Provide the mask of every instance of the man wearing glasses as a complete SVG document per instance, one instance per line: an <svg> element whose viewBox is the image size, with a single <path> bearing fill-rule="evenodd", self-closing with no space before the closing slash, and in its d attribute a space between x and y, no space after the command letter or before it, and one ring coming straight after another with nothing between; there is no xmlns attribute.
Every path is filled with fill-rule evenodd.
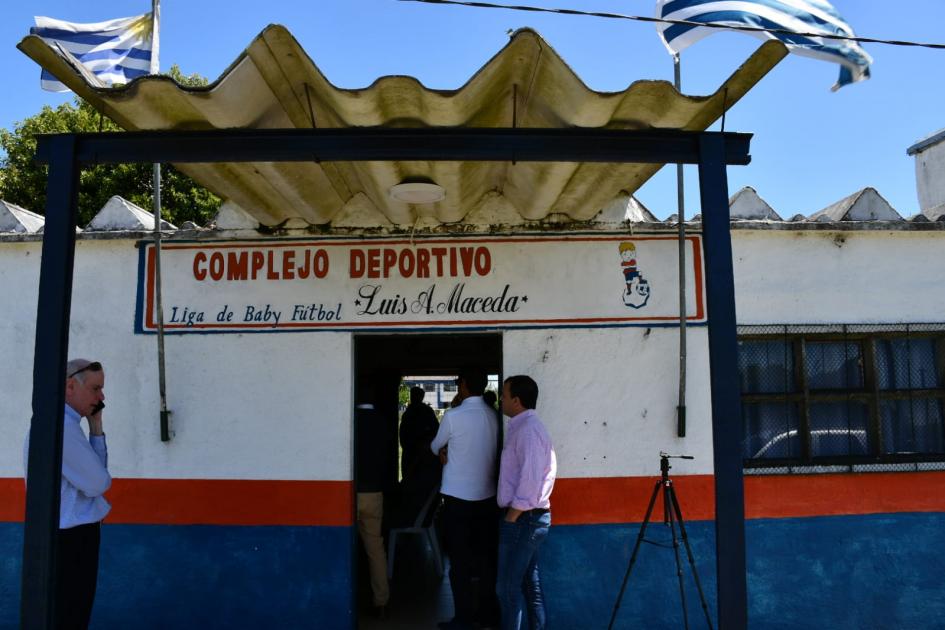
<svg viewBox="0 0 945 630"><path fill-rule="evenodd" d="M57 606L59 613L60 628L88 628L95 595L98 569L100 534L100 523L111 508L103 495L111 486L111 477L107 469L107 450L102 418L104 403L104 371L101 364L83 359L73 359L67 363L66 380L58 552ZM89 430L87 438L79 424L82 417L86 418ZM28 433L23 456L28 469L29 435Z"/></svg>

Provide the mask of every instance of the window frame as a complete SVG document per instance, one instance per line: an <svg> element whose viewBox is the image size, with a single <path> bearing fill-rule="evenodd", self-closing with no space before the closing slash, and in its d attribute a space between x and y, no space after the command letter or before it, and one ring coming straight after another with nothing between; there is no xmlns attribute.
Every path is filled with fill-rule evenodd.
<svg viewBox="0 0 945 630"><path fill-rule="evenodd" d="M779 324L739 326L738 341L782 341L789 346L793 361L795 390L790 392L762 393L739 393L744 410L744 404L796 404L798 414L797 431L801 436L799 457L744 459L744 469L799 468L818 469L834 472L833 467L851 468L873 465L945 462L945 453L884 453L882 411L884 402L900 400L937 400L941 402L945 426L945 385L931 388L897 389L881 389L876 359L876 340L933 339L936 364L939 370L945 371L945 325L909 325L883 326L845 325L813 326ZM811 404L830 402L854 402L867 405L867 432L869 455L811 456ZM807 368L807 349L810 342L856 343L859 347L863 387L847 389L810 389ZM743 438L748 439L747 426L743 426ZM945 377L939 372L937 382L942 383Z"/></svg>

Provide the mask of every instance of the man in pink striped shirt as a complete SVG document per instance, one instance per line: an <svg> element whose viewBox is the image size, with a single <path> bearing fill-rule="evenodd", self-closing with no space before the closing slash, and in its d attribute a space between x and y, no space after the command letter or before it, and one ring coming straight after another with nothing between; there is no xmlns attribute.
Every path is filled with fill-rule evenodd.
<svg viewBox="0 0 945 630"><path fill-rule="evenodd" d="M545 626L545 609L538 568L539 548L547 536L551 522L550 499L556 475L556 456L548 433L536 412L538 387L534 380L524 374L507 378L503 383L502 410L510 419L501 456L497 501L506 512L500 524L498 570L496 590L501 609L501 626L503 630L518 630L521 625L524 600L528 626L532 630L542 630Z"/></svg>

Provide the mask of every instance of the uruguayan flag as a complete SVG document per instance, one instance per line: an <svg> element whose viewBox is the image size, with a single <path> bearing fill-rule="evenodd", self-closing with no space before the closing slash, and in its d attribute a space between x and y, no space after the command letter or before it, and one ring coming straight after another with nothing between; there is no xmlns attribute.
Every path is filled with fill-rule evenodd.
<svg viewBox="0 0 945 630"><path fill-rule="evenodd" d="M151 69L153 24L152 13L96 23L72 23L45 17L35 17L36 26L31 29L31 33L38 36L66 57L76 61L104 85L129 82L135 78L149 73ZM41 78L42 89L61 92L69 89L44 68Z"/></svg>
<svg viewBox="0 0 945 630"><path fill-rule="evenodd" d="M788 30L797 33L824 34L854 36L853 30L829 3L823 0L657 0L656 16L662 19ZM856 42L826 38L755 31L747 33L760 38L778 39L788 46L791 52L841 64L840 76L833 89L869 78L872 59ZM672 54L676 54L719 29L677 24L658 24L657 28L664 43Z"/></svg>

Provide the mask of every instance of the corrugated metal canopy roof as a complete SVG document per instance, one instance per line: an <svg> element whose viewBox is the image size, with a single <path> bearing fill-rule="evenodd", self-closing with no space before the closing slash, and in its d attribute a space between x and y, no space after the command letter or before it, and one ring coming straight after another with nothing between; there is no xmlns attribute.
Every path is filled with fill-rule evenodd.
<svg viewBox="0 0 945 630"><path fill-rule="evenodd" d="M590 90L547 43L533 30L522 29L459 90L432 90L408 76L384 76L364 89L343 89L332 86L285 27L270 24L215 82L204 88L185 88L166 77L142 77L116 89L103 87L35 35L24 38L18 47L88 102L127 130L243 128L442 127L602 128L629 129L671 128L695 131L706 130L787 54L780 42L764 43L713 95L696 97L679 94L668 81L636 81L623 92L603 93ZM416 223L420 218L450 224L475 215L478 222L511 223L510 217L533 221L560 213L576 220L589 220L617 196L632 194L661 167L650 164L436 162L248 163L185 164L177 167L220 196L233 201L265 225L276 225L298 217L309 223L360 226ZM411 205L389 198L390 187L403 181L433 181L446 189L446 198L433 204Z"/></svg>

